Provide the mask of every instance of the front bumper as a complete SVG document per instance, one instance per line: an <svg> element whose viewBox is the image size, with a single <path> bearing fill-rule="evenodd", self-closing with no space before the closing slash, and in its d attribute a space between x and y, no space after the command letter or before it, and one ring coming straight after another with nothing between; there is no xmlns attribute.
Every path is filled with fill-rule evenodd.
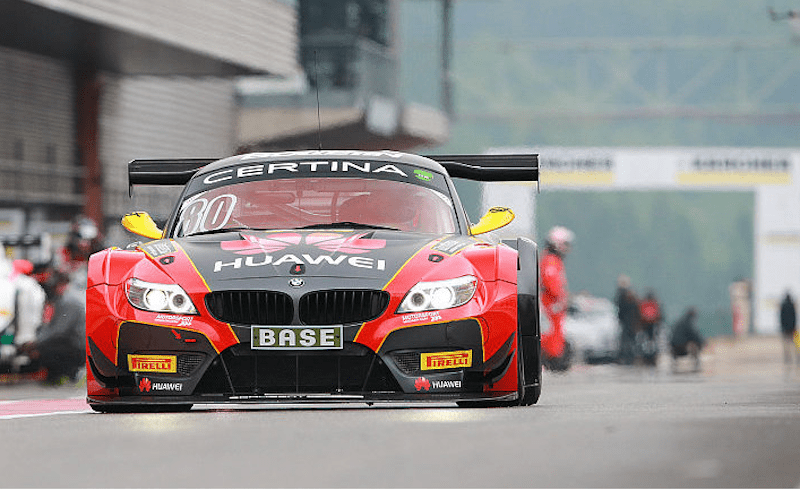
<svg viewBox="0 0 800 490"><path fill-rule="evenodd" d="M492 390L493 384L514 369L509 370L514 354L515 339L513 334L498 351L485 360L479 320L474 318L433 325L421 325L395 331L388 336L377 352L353 341L355 333L346 331L343 349L324 351L268 351L251 349L249 343L250 327L233 327L241 342L218 353L204 336L196 332L130 322L120 325L116 360L108 359L89 338L88 367L103 389L88 394L89 403L118 404L245 403L288 403L434 401L497 400L514 399L517 392ZM165 356L176 359L174 372L143 372L129 369L128 357L132 356ZM420 360L435 354L446 359L469 352L470 362L443 363L440 367L423 366Z"/></svg>

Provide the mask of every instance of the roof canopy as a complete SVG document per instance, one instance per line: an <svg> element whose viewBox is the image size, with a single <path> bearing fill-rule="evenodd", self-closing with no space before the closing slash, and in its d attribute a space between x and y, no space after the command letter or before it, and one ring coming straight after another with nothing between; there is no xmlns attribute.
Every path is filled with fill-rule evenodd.
<svg viewBox="0 0 800 490"><path fill-rule="evenodd" d="M170 40L170 32L176 19L161 19L159 25L148 25L146 20L159 17L155 12L149 17L142 13L144 22L126 19L126 11L112 12L97 6L67 1L44 3L33 0L1 0L0 5L0 45L53 58L67 60L79 68L96 69L129 75L229 76L269 72L271 71L232 56L227 57L204 48L203 40L191 40L181 45ZM228 19L220 27L236 27L229 25L237 19ZM143 3L139 10L148 8ZM280 63L275 63L276 67L283 68Z"/></svg>

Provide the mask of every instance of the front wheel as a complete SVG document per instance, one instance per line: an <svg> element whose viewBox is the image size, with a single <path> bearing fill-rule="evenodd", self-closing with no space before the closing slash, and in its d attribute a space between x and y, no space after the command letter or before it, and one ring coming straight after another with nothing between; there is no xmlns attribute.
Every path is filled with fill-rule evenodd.
<svg viewBox="0 0 800 490"><path fill-rule="evenodd" d="M523 342L526 338L521 335L518 330L517 356L518 372L518 392L519 396L518 403L519 406L529 406L537 403L541 394L541 382L542 372L541 351L538 337L527 337L530 342ZM535 383L526 385L526 366L528 374L532 374L535 379ZM525 363L531 363L530 367Z"/></svg>

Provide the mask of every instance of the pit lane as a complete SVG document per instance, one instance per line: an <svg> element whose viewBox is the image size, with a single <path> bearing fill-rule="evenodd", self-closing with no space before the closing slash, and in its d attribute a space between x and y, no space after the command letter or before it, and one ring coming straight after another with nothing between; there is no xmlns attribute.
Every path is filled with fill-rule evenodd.
<svg viewBox="0 0 800 490"><path fill-rule="evenodd" d="M446 403L422 406L398 404L374 405L204 406L183 414L95 414L82 401L83 387L44 388L34 385L0 387L0 429L3 435L1 466L4 487L25 487L487 487L797 487L800 482L800 370L783 370L779 340L768 336L743 343L716 341L706 353L702 373L674 372L664 363L651 370L612 365L578 366L565 375L545 374L541 403L529 408L462 409Z"/></svg>

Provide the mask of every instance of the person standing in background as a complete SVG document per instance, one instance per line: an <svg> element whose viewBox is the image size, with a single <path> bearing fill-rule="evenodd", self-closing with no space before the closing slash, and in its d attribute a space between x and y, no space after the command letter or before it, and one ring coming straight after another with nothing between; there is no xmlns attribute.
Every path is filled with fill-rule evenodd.
<svg viewBox="0 0 800 490"><path fill-rule="evenodd" d="M730 284L729 289L731 304L731 310L732 330L735 338L739 339L748 334L750 328L751 318L751 288L748 280L743 279L739 279Z"/></svg>
<svg viewBox="0 0 800 490"><path fill-rule="evenodd" d="M629 365L633 363L635 352L635 336L638 328L639 318L639 308L638 301L630 286L630 278L623 274L618 277L617 282L618 286L615 298L620 325L619 360L620 364Z"/></svg>
<svg viewBox="0 0 800 490"><path fill-rule="evenodd" d="M640 339L637 343L639 350L638 354L644 364L652 366L656 365L658 353L658 345L657 341L659 329L659 326L663 319L660 305L653 290L648 290L646 295L639 305L639 313L641 329L638 335Z"/></svg>
<svg viewBox="0 0 800 490"><path fill-rule="evenodd" d="M559 371L566 371L570 365L569 352L563 333L563 324L569 302L569 294L563 260L570 250L574 235L569 229L557 225L549 231L546 243L545 252L541 259L540 272L542 305L550 324L550 330L542 334L541 340L543 363L548 368Z"/></svg>
<svg viewBox="0 0 800 490"><path fill-rule="evenodd" d="M800 352L798 352L798 346L795 341L796 327L796 310L795 303L790 292L787 291L780 307L780 321L782 338L784 355L784 363L787 368L794 364L800 364Z"/></svg>

